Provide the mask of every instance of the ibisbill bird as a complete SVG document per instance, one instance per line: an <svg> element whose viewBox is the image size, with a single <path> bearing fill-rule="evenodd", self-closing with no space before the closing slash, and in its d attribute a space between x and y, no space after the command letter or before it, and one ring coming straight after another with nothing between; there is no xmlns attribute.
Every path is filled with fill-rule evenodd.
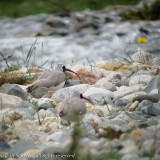
<svg viewBox="0 0 160 160"><path fill-rule="evenodd" d="M54 69L56 70L47 71L42 74L33 84L26 89L28 91L26 92L31 92L37 88L40 87L46 87L51 89L55 91L56 90L61 89L59 88L63 88L64 85L66 80L66 76L64 72L68 71L73 73L76 74L79 79L80 79L79 75L75 72L71 70L66 68L63 64L58 64L56 68Z"/></svg>
<svg viewBox="0 0 160 160"><path fill-rule="evenodd" d="M92 104L93 104L92 101L85 97L80 93L77 91L75 92L74 93L71 98L68 98L63 101L60 105L58 109L58 114L62 119L66 120L70 123L71 122L79 122L83 119L84 115L86 112L86 105L83 99L87 100L88 101Z"/></svg>

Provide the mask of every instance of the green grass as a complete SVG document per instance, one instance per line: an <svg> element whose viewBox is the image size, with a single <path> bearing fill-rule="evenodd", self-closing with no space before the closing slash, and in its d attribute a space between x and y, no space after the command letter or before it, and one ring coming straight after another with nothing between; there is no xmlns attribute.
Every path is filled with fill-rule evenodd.
<svg viewBox="0 0 160 160"><path fill-rule="evenodd" d="M67 10L74 11L79 11L89 8L93 10L99 10L109 5L133 5L137 4L140 0L1 0L0 3L0 16L7 16L16 18L17 17L21 17L29 15L33 15L41 13L53 13Z"/></svg>
<svg viewBox="0 0 160 160"><path fill-rule="evenodd" d="M21 69L21 66L17 65L12 65L10 66L3 71L5 72L9 72L19 70Z"/></svg>

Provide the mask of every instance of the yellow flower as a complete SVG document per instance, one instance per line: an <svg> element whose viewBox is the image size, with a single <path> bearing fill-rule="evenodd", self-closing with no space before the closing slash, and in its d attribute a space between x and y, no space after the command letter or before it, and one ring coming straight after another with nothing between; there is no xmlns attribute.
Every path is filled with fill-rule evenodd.
<svg viewBox="0 0 160 160"><path fill-rule="evenodd" d="M139 43L147 43L147 39L145 38L138 38L137 41Z"/></svg>

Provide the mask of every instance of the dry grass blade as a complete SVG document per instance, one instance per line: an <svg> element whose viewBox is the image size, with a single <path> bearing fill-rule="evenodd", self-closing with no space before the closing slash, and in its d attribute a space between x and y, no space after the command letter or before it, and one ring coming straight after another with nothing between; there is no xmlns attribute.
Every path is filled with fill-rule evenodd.
<svg viewBox="0 0 160 160"><path fill-rule="evenodd" d="M2 53L1 51L0 54L2 56L3 60L0 61L1 63L1 61L5 61L6 64L9 69L9 63L8 65L7 59L11 58L13 55L14 54L12 54L5 58L3 54Z"/></svg>

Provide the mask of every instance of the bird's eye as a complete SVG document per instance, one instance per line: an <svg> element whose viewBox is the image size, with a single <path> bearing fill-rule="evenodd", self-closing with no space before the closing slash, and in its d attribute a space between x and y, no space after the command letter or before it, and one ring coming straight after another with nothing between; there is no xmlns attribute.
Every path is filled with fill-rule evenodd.
<svg viewBox="0 0 160 160"><path fill-rule="evenodd" d="M83 97L83 95L81 93L80 96L81 100Z"/></svg>
<svg viewBox="0 0 160 160"><path fill-rule="evenodd" d="M63 64L62 67L63 71L65 71L65 66Z"/></svg>

